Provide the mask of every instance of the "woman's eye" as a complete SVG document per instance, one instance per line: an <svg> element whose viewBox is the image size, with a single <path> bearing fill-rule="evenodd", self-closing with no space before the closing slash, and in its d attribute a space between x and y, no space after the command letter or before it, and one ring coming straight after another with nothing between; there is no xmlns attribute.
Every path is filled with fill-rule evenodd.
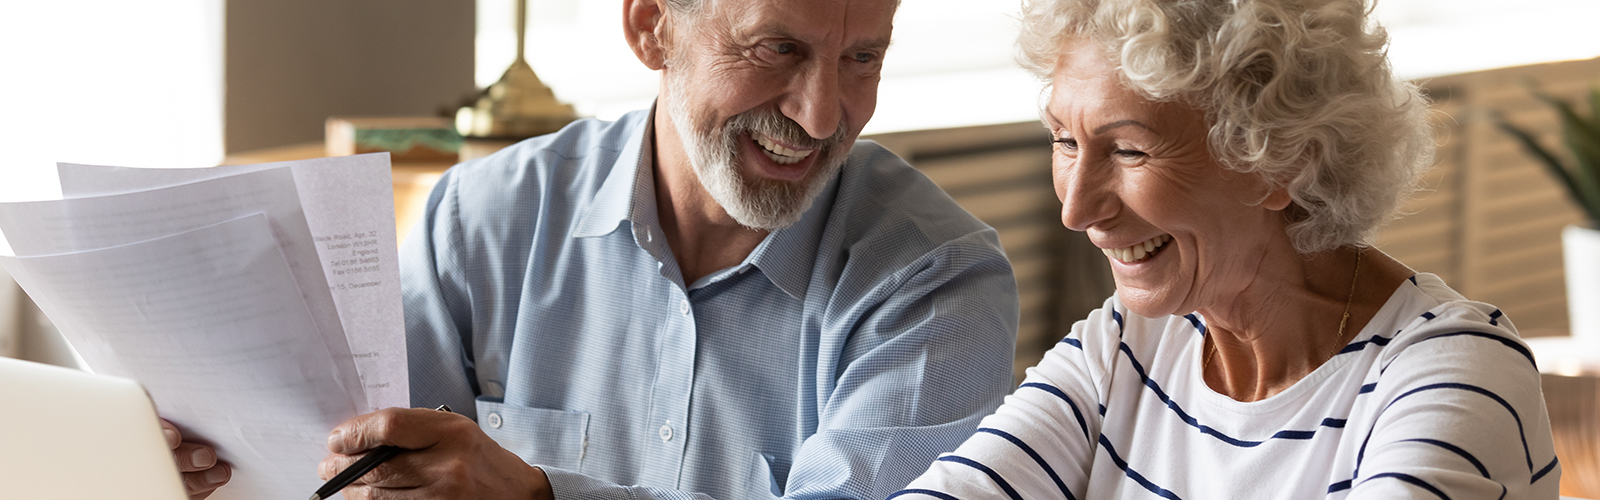
<svg viewBox="0 0 1600 500"><path fill-rule="evenodd" d="M1076 139L1070 138L1054 138L1051 142L1056 146L1068 150L1075 150L1079 147Z"/></svg>
<svg viewBox="0 0 1600 500"><path fill-rule="evenodd" d="M1120 149L1113 152L1118 156L1129 159L1138 159L1147 156L1147 154L1141 151L1125 149Z"/></svg>

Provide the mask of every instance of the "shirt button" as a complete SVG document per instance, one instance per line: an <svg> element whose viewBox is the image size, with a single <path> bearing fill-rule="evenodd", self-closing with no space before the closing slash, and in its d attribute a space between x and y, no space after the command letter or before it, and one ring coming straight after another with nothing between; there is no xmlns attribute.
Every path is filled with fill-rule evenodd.
<svg viewBox="0 0 1600 500"><path fill-rule="evenodd" d="M492 428L500 428L503 423L501 415L497 413L489 413L486 418L487 424Z"/></svg>
<svg viewBox="0 0 1600 500"><path fill-rule="evenodd" d="M665 442L670 441L673 435L673 430L669 423L660 427L658 431L659 437Z"/></svg>
<svg viewBox="0 0 1600 500"><path fill-rule="evenodd" d="M680 301L680 311L683 315L687 316L690 312L691 308L690 302L686 299Z"/></svg>

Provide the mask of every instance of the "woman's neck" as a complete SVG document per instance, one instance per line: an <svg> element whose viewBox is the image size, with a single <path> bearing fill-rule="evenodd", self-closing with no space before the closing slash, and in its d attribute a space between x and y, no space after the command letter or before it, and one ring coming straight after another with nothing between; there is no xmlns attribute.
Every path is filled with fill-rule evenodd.
<svg viewBox="0 0 1600 500"><path fill-rule="evenodd" d="M1379 251L1346 247L1306 257L1292 252L1288 257L1264 258L1254 280L1228 300L1198 310L1207 320L1208 335L1201 353L1205 381L1213 390L1239 401L1259 401L1287 389L1333 357L1373 317L1408 270ZM1350 315L1341 332L1340 324L1347 308ZM1395 280L1397 266L1402 274Z"/></svg>

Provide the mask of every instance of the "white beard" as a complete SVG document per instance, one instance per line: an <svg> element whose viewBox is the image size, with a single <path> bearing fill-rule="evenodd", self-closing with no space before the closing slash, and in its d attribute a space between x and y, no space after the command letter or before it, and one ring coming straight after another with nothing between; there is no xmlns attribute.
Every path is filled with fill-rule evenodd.
<svg viewBox="0 0 1600 500"><path fill-rule="evenodd" d="M849 145L843 143L847 125L841 122L834 136L823 140L812 139L797 123L773 111L748 111L730 118L720 130L703 131L696 127L682 90L687 86L680 80L669 82L667 109L692 166L702 185L716 202L739 224L753 229L774 230L789 226L798 221L841 167L849 152ZM738 163L742 132L767 135L798 145L816 148L816 163L805 178L794 182L770 180L744 175Z"/></svg>

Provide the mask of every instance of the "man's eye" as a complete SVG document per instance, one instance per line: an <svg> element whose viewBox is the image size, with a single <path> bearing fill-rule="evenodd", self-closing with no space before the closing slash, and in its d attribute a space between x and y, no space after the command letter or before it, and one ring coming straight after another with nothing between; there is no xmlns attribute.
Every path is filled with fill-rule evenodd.
<svg viewBox="0 0 1600 500"><path fill-rule="evenodd" d="M1124 149L1120 149L1113 152L1117 155L1129 159L1135 159L1147 156L1145 152L1134 150Z"/></svg>
<svg viewBox="0 0 1600 500"><path fill-rule="evenodd" d="M871 53L867 52L859 52L854 55L854 59L860 63L870 63L875 62L877 58L876 54Z"/></svg>
<svg viewBox="0 0 1600 500"><path fill-rule="evenodd" d="M786 43L777 43L771 45L771 49L778 54L789 54L794 53L797 49L796 44L784 42Z"/></svg>

